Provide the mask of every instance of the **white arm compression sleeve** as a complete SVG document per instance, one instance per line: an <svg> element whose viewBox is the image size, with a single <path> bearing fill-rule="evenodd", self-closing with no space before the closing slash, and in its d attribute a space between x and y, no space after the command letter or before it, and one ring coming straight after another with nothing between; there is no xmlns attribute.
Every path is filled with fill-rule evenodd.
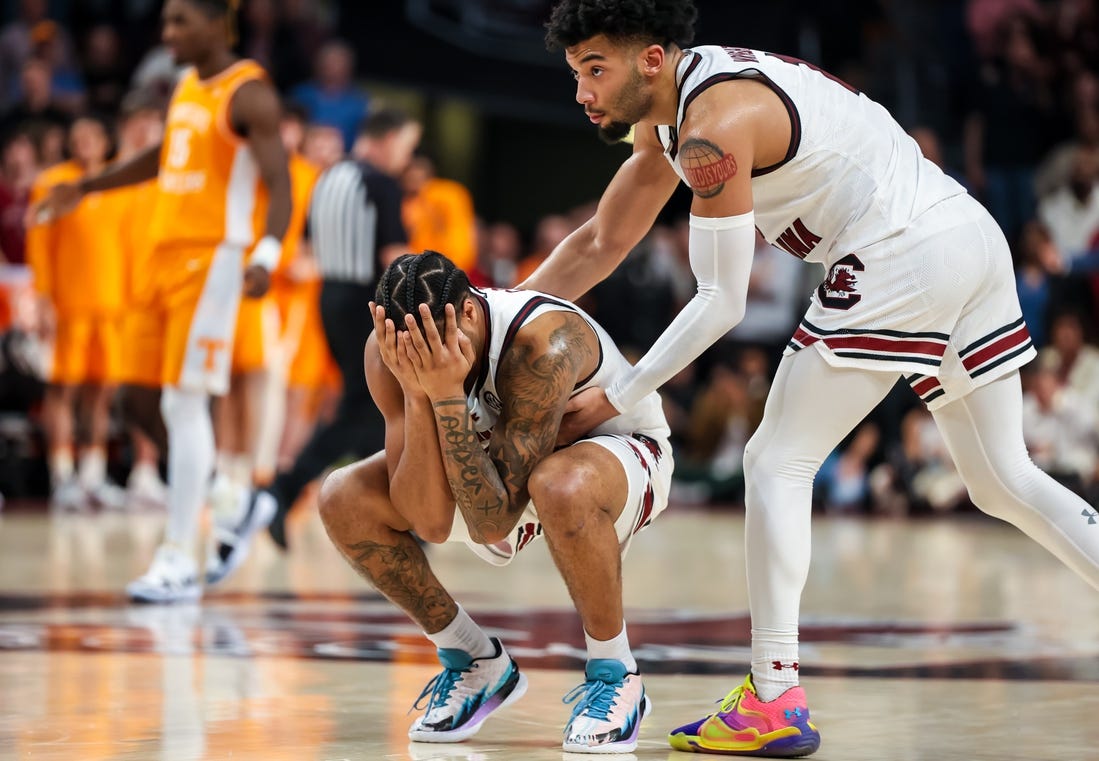
<svg viewBox="0 0 1099 761"><path fill-rule="evenodd" d="M689 254L690 264L697 281L697 292L632 370L606 390L608 401L620 412L630 408L685 367L741 320L744 314L755 243L754 213L716 219L690 216Z"/></svg>

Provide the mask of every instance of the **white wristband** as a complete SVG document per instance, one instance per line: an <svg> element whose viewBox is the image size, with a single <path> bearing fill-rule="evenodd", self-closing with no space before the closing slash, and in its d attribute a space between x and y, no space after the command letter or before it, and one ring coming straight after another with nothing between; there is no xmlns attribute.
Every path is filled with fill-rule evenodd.
<svg viewBox="0 0 1099 761"><path fill-rule="evenodd" d="M278 239L271 235L266 235L255 246L249 258L249 265L259 265L269 272L273 271L278 264L281 257L282 245Z"/></svg>

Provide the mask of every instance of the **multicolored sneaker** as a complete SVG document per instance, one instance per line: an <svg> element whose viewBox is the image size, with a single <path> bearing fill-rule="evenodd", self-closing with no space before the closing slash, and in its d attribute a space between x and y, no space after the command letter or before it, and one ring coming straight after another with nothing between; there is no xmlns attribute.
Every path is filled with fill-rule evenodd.
<svg viewBox="0 0 1099 761"><path fill-rule="evenodd" d="M641 720L651 711L651 702L645 692L639 674L628 672L623 662L613 659L594 659L588 661L585 671L586 681L574 689L563 698L565 704L576 702L564 734L563 750L576 753L628 753L636 748Z"/></svg>
<svg viewBox="0 0 1099 761"><path fill-rule="evenodd" d="M515 702L526 693L527 680L496 638L491 638L497 652L493 656L474 659L466 652L455 649L438 649L438 657L445 669L429 682L413 705L414 710L426 709L425 714L414 721L409 731L410 740L421 742L449 743L463 741L476 733L486 718L496 711ZM429 698L426 706L420 705L424 698Z"/></svg>
<svg viewBox="0 0 1099 761"><path fill-rule="evenodd" d="M682 751L732 755L764 756L779 758L793 758L811 755L820 746L820 734L811 719L802 687L791 687L775 700L767 702L759 700L750 673L745 681L726 696L717 712L703 719L673 730L669 735L669 743L674 749Z"/></svg>

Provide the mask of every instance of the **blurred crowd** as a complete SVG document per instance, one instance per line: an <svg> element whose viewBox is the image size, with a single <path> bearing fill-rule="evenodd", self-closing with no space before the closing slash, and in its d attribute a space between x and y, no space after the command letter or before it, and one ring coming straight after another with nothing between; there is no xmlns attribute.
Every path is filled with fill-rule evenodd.
<svg viewBox="0 0 1099 761"><path fill-rule="evenodd" d="M951 75L967 96L955 124L906 123L925 153L987 205L1014 247L1019 298L1040 357L1024 372L1026 440L1036 463L1095 504L1099 495L1099 40L1099 1L1088 0L969 0L963 4L971 56ZM66 308L43 288L24 214L51 168L75 160L86 172L105 165L124 147L125 129L137 113L162 113L178 72L157 39L159 2L72 2L63 18L50 18L46 0L21 0L0 33L0 492L12 496L45 496L51 489L43 414L51 334ZM741 464L744 446L758 423L774 370L815 285L824 274L758 239L745 320L662 390L678 456L674 498L681 502L738 503L743 491ZM357 151L358 126L379 101L356 83L370 61L356 62L356 46L340 39L334 6L313 0L244 0L240 20L240 52L266 66L285 99L284 143L319 172ZM819 509L838 512L924 513L968 509L967 496L928 412L903 382L825 463L815 485ZM462 183L440 176L427 149L400 170L411 249L433 248L449 254L479 285L507 287L522 281L557 244L593 214L591 205L550 211L530 230L481 214L476 199ZM580 301L631 357L646 351L694 290L687 257L687 217L670 213L613 274ZM255 467L271 471L293 457L313 425L332 410L334 372L294 373L298 348L287 346L265 370L272 382L262 392L284 408L284 430L270 432ZM104 378L97 393L73 395L74 441L91 436L99 404L108 420L106 466L76 467L87 495L100 489L104 506L126 505L126 494L108 495L96 482L125 484L149 503L162 498L155 476L132 479L133 464L158 457L128 435L111 409L111 378ZM279 273L293 299L279 306L283 334L306 318L289 307L318 293L306 257L289 257ZM104 239L69 238L60 256L95 258ZM125 293L103 299L103 309L125 310Z"/></svg>

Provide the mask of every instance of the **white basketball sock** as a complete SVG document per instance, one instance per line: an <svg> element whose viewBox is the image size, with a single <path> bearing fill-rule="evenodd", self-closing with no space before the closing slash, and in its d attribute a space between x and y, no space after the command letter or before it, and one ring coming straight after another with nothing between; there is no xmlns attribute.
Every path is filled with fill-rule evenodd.
<svg viewBox="0 0 1099 761"><path fill-rule="evenodd" d="M444 629L436 633L425 635L440 649L454 649L463 651L470 654L474 659L478 658L489 657L495 654L495 647L488 636L459 605L457 615Z"/></svg>
<svg viewBox="0 0 1099 761"><path fill-rule="evenodd" d="M618 660L624 664L630 673L637 673L638 669L637 663L630 648L626 626L625 621L619 634L609 640L603 641L594 639L585 630L585 638L589 660L600 659L609 659Z"/></svg>

